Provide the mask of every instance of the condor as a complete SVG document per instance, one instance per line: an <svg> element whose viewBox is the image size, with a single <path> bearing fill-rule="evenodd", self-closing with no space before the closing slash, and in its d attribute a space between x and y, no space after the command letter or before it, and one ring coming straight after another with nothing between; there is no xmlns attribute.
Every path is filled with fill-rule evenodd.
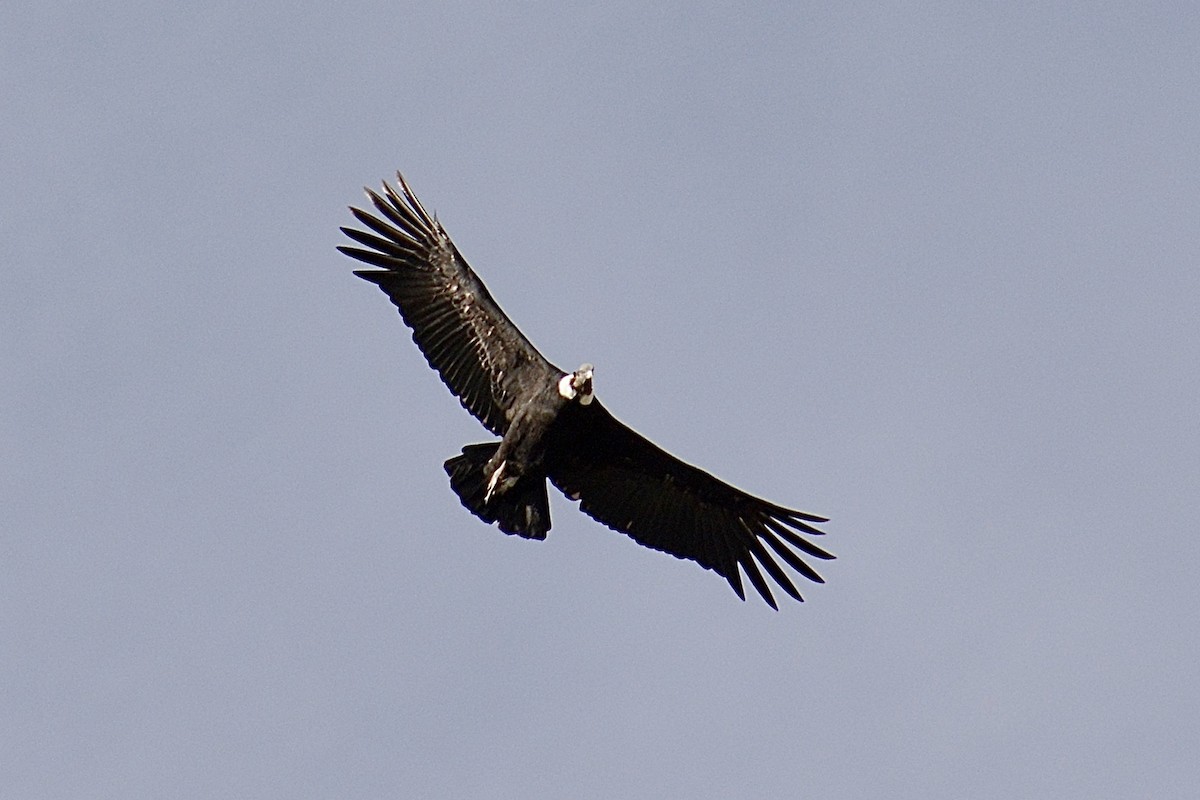
<svg viewBox="0 0 1200 800"><path fill-rule="evenodd" d="M774 556L811 581L824 581L800 554L823 560L835 557L801 536L823 533L812 525L827 519L780 506L746 493L670 455L613 417L594 395L592 364L567 373L547 361L504 313L435 218L429 214L398 173L399 192L385 182L381 193L365 190L378 215L352 207L351 212L368 231L343 227L342 231L361 247L340 246L339 251L376 268L353 273L379 286L397 308L426 359L456 397L499 441L468 445L444 464L453 490L470 512L506 533L543 540L551 527L547 480L594 519L646 546L691 561L724 577L740 598L745 599L739 567L770 607L778 608L763 571L792 598L803 599Z"/></svg>

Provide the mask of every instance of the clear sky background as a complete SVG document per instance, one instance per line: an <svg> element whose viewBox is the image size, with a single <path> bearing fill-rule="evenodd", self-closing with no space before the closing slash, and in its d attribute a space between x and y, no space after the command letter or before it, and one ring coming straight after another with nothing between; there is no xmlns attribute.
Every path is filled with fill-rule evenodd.
<svg viewBox="0 0 1200 800"><path fill-rule="evenodd" d="M239 3L5 3L0 11L0 222L0 797L228 798L455 797L1190 798L1200 783L1200 535L1200 20L1191 4L570 4ZM440 465L463 444L489 438L429 371L391 305L335 251L350 203L401 167L509 314L556 364L596 363L597 393L616 415L674 453L774 501L829 516L827 581L778 611L736 598L721 578L610 533L555 495L550 540L523 542L483 526L457 504Z"/></svg>

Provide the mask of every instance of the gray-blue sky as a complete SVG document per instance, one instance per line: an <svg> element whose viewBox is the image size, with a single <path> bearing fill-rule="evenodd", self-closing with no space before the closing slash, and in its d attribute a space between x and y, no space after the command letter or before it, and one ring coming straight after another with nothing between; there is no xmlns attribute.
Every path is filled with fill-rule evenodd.
<svg viewBox="0 0 1200 800"><path fill-rule="evenodd" d="M6 5L0 12L0 223L8 265L0 298L0 733L2 797L645 796L1186 797L1200 781L1195 508L1200 497L1200 333L1195 309L1200 293L1200 24L1188 5L841 4L834 9L726 4L495 5L366 3L250 6L218 2L185 9L155 3ZM483 434L426 367L389 304L334 252L349 202L401 167L513 318L555 362L595 361L599 394L615 413L675 453L779 502L830 515L828 583L779 613L735 598L718 576L641 548L555 501L549 542L520 542L478 524L451 495L439 463Z"/></svg>

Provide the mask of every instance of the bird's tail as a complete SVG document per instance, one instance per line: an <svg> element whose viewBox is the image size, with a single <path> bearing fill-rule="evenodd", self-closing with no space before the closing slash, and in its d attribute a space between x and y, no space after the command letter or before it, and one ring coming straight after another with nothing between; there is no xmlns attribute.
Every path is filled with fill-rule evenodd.
<svg viewBox="0 0 1200 800"><path fill-rule="evenodd" d="M525 476L506 491L487 497L487 480L485 466L498 449L499 441L494 443L466 445L461 454L446 461L444 467L450 478L451 486L465 508L487 523L497 523L503 532L533 539L544 539L551 526L546 481L542 476Z"/></svg>

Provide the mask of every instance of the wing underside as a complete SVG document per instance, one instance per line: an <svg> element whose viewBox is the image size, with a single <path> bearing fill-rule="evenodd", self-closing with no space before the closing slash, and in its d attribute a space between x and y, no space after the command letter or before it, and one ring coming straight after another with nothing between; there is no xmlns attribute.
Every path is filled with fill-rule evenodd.
<svg viewBox="0 0 1200 800"><path fill-rule="evenodd" d="M367 188L367 194L377 214L352 207L351 212L368 231L345 227L340 229L360 246L338 246L341 252L378 269L355 271L356 275L379 286L395 304L427 361L462 404L492 432L501 436L508 427L507 413L517 384L534 372L543 379L554 378L559 372L533 346L505 314L459 252L439 222L425 210L402 177L398 173L399 193L385 182L381 194Z"/></svg>
<svg viewBox="0 0 1200 800"><path fill-rule="evenodd" d="M823 534L811 524L825 522L824 518L780 506L750 495L673 456L612 417L597 401L590 406L573 409L574 418L563 428L571 441L562 451L562 460L550 468L551 481L570 499L580 501L580 509L598 521L648 547L693 561L725 577L735 592L744 600L741 571L770 606L777 607L764 572L793 599L803 599L780 562L811 581L824 581L802 556L825 560L835 557L803 537Z"/></svg>

